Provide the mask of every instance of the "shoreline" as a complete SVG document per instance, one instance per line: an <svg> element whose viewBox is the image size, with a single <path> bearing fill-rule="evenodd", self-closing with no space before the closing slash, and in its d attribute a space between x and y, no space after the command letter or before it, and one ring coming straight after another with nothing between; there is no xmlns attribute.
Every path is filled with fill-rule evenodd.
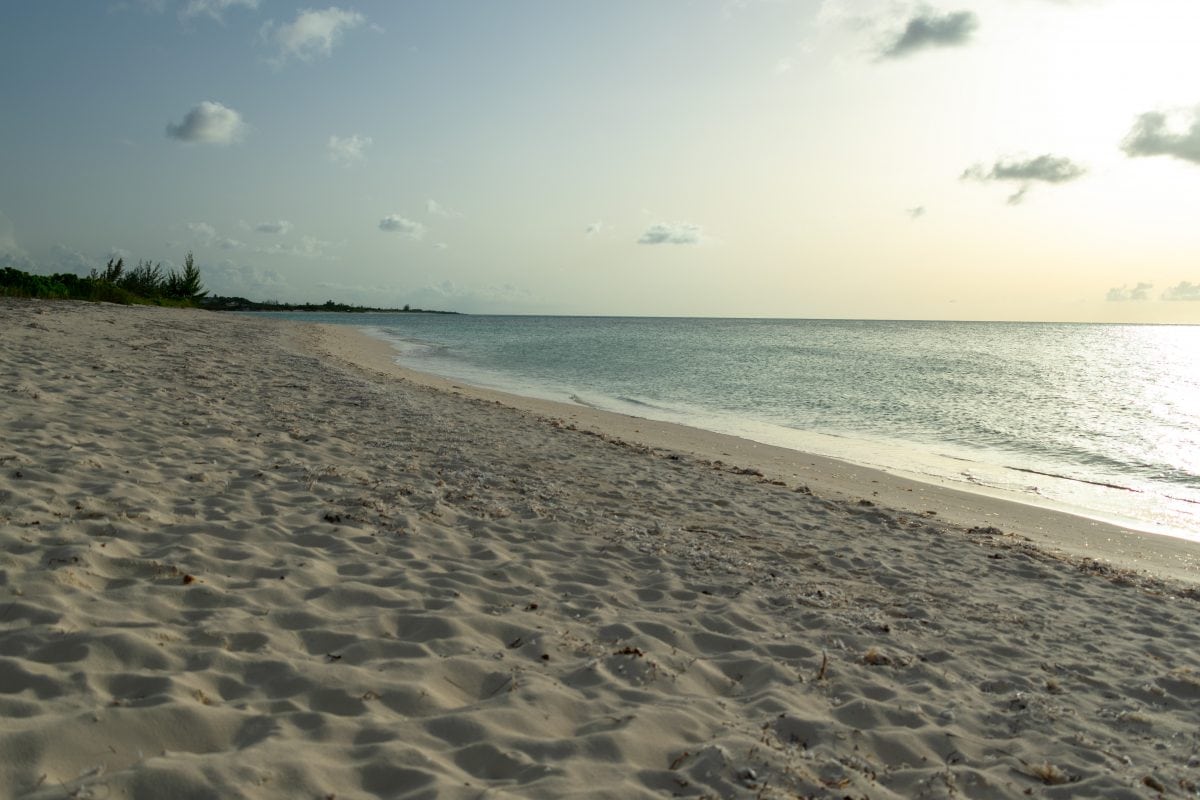
<svg viewBox="0 0 1200 800"><path fill-rule="evenodd" d="M743 399L740 414L715 410L710 396L703 407L693 406L682 393L673 402L653 393L643 404L636 386L626 385L610 396L579 373L566 384L530 382L510 373L491 372L484 366L439 357L428 363L419 330L409 331L418 338L410 341L401 331L388 329L386 321L375 319L361 329L392 344L401 362L412 369L502 392L598 408L625 415L682 424L883 471L914 480L1106 522L1117 527L1200 542L1200 499L1147 477L1144 470L1111 468L1099 474L1084 466L1002 448L974 447L968 439L937 437L909 440L891 438L886 432L856 433L852 430L823 432L793 428L760 418ZM427 332L434 343L442 340L435 330ZM475 329L475 335L485 336L487 328ZM777 402L780 398L768 392L768 401ZM940 409L941 403L934 398L932 405Z"/></svg>
<svg viewBox="0 0 1200 800"><path fill-rule="evenodd" d="M329 355L375 373L443 391L505 405L568 426L658 450L677 451L734 468L760 470L764 479L782 481L794 488L807 485L812 492L844 502L857 503L864 501L908 513L932 517L964 529L992 527L1027 539L1040 548L1075 558L1091 558L1173 579L1200 583L1200 543L1167 534L1138 529L1064 510L905 476L833 458L679 424L636 417L583 405L518 395L414 370L396 363L394 350L388 342L352 326L315 323L322 331L321 345Z"/></svg>
<svg viewBox="0 0 1200 800"><path fill-rule="evenodd" d="M0 299L0 738L0 796L34 800L93 797L289 800L293 798L730 798L734 800L1084 797L1125 798L1195 797L1200 759L1200 586L1168 577L1174 562L1138 549L1145 572L1045 548L996 521L1023 522L1052 538L1070 519L918 487L826 460L778 461L753 444L636 420L563 415L560 405L521 409L457 385L427 386L357 338L317 327L191 310Z"/></svg>

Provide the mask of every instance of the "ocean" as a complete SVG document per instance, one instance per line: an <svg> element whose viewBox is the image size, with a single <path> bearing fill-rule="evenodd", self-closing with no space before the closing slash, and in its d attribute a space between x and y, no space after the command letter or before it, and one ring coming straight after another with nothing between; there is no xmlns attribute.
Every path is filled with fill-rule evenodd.
<svg viewBox="0 0 1200 800"><path fill-rule="evenodd" d="M1200 326L1170 326L1026 323L365 314L283 314L294 319L356 325L391 343L402 366L490 388L683 424L846 460L897 474L1200 541Z"/></svg>

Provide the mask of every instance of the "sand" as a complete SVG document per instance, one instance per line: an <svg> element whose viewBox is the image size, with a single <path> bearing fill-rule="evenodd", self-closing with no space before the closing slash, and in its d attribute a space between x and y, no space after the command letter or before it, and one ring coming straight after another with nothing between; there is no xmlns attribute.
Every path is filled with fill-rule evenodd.
<svg viewBox="0 0 1200 800"><path fill-rule="evenodd" d="M903 480L848 465L662 424L495 395L403 372L351 330L181 310L0 299L0 797L213 798L792 797L1195 797L1200 776L1200 546Z"/></svg>

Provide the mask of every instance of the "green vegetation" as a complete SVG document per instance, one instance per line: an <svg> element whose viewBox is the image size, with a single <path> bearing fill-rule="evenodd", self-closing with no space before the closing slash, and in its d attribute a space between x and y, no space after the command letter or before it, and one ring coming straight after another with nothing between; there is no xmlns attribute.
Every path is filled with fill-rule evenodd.
<svg viewBox="0 0 1200 800"><path fill-rule="evenodd" d="M208 294L203 288L198 270L189 251L182 273L172 270L164 271L161 265L142 260L133 269L126 269L123 258L111 259L102 272L93 269L87 277L81 277L72 273L57 273L49 276L32 274L11 268L0 269L0 296L99 301L127 304L149 304L183 306L196 306Z"/></svg>
<svg viewBox="0 0 1200 800"><path fill-rule="evenodd" d="M329 300L323 304L298 304L252 301L245 298L211 295L205 291L191 252L186 255L183 271L163 270L161 263L140 260L135 268L127 269L123 259L110 259L103 271L93 270L85 277L70 273L38 275L7 267L0 269L0 297L14 297L98 301L125 304L147 304L198 307L210 310L233 311L298 311L321 312L400 312L450 314L457 312L430 311L405 305L402 309L355 306Z"/></svg>

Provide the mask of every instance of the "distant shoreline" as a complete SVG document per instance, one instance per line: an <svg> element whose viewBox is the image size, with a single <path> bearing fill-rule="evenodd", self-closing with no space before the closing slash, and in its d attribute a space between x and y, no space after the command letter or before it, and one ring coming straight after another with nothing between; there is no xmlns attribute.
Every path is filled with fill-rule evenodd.
<svg viewBox="0 0 1200 800"><path fill-rule="evenodd" d="M331 301L322 304L306 303L302 304L258 302L239 297L229 297L216 296L204 298L198 306L203 309L217 311L260 312L300 312L323 313L407 313L457 315L461 312L415 308L408 306L401 308L382 308L350 305Z"/></svg>

